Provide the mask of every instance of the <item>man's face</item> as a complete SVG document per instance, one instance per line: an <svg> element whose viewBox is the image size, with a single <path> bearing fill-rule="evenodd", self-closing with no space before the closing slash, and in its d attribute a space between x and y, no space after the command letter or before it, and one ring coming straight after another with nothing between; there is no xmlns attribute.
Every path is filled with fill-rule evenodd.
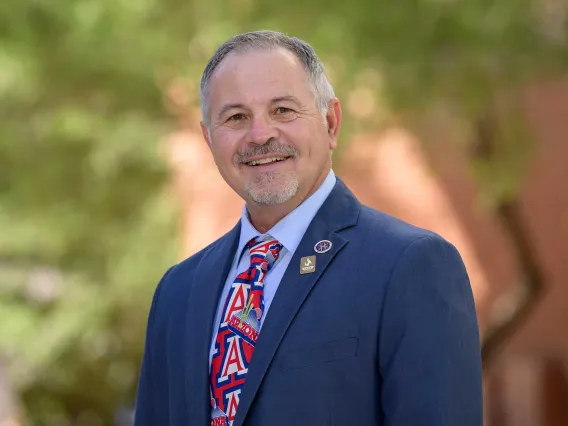
<svg viewBox="0 0 568 426"><path fill-rule="evenodd" d="M225 58L214 72L209 85L209 106L210 126L209 133L202 123L204 135L209 144L219 171L225 180L247 203L266 204L278 204L297 199L298 204L316 189L328 173L331 163L331 151L336 147L338 130L341 113L338 102L334 100L328 117L324 117L316 107L316 101L303 66L294 54L284 49L232 54ZM331 130L327 130L331 121Z"/></svg>

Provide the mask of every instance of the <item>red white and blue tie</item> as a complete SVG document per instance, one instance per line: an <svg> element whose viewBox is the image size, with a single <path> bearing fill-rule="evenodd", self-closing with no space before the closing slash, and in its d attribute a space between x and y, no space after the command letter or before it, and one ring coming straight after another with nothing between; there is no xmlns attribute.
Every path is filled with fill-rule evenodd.
<svg viewBox="0 0 568 426"><path fill-rule="evenodd" d="M242 388L246 377L260 329L260 325L264 310L264 280L266 275L278 258L280 250L283 246L275 239L261 240L254 238L247 244L250 254L250 267L236 277L231 287L224 305L215 343L215 351L212 358L210 375L211 383L211 426L230 426L234 420Z"/></svg>

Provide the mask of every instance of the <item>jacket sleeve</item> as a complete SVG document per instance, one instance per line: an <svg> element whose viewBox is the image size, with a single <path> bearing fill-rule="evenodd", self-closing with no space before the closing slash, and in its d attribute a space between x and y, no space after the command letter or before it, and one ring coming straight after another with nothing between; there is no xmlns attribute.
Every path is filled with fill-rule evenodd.
<svg viewBox="0 0 568 426"><path fill-rule="evenodd" d="M483 425L482 404L482 376L478 325L471 286L462 260L455 247L436 235L430 235L413 242L400 257L393 271L387 292L383 309L379 342L379 369L382 383L381 402L385 426L479 426Z"/></svg>
<svg viewBox="0 0 568 426"><path fill-rule="evenodd" d="M136 401L134 426L155 426L160 424L158 403L155 386L154 376L156 372L152 363L152 358L157 346L155 335L156 312L159 301L159 295L164 282L173 267L172 267L163 276L154 293L147 324L145 345L140 374L138 384L138 388Z"/></svg>

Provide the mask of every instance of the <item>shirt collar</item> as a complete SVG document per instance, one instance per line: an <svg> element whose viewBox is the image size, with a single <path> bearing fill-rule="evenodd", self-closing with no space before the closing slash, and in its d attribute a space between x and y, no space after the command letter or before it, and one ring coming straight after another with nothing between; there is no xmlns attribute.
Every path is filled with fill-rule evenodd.
<svg viewBox="0 0 568 426"><path fill-rule="evenodd" d="M336 176L331 169L326 178L317 190L308 198L289 214L283 218L272 228L266 234L261 234L254 228L249 219L246 204L243 208L241 219L241 227L239 243L239 252L241 256L246 244L253 238L258 236L262 237L269 235L279 241L288 251L295 252L309 225L319 209L331 192L336 182Z"/></svg>

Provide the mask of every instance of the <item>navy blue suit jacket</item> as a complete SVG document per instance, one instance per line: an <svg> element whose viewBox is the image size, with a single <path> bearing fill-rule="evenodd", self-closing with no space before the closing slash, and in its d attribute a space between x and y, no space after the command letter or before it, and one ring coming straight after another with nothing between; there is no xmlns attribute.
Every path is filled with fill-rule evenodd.
<svg viewBox="0 0 568 426"><path fill-rule="evenodd" d="M233 426L482 426L482 387L478 327L470 283L463 263L455 247L434 233L420 229L362 205L338 178L335 187L309 226L282 280L260 333L242 392ZM218 300L234 256L240 230L238 226L208 247L167 271L156 289L149 316L145 350L139 383L135 426L205 426L210 424L209 376L209 350ZM316 271L310 274L300 274L300 258L316 254ZM315 254L314 245L321 240L332 241L331 251Z"/></svg>

